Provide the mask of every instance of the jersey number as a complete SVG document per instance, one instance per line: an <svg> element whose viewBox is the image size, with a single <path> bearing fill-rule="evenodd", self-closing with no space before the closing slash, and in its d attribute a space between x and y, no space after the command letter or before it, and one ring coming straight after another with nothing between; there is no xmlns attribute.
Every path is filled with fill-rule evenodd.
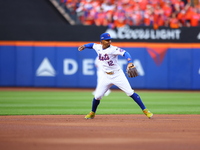
<svg viewBox="0 0 200 150"><path fill-rule="evenodd" d="M113 66L114 64L112 60L111 59L108 63L109 66Z"/></svg>

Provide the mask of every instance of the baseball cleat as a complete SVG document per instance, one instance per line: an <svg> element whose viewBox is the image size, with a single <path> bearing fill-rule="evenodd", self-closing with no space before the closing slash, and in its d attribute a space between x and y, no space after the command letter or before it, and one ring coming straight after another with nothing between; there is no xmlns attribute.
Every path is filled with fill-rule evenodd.
<svg viewBox="0 0 200 150"><path fill-rule="evenodd" d="M84 117L86 118L84 119L93 119L95 116L95 112L92 112L92 111Z"/></svg>
<svg viewBox="0 0 200 150"><path fill-rule="evenodd" d="M144 109L143 112L149 119L153 116L153 112L152 114L148 109Z"/></svg>

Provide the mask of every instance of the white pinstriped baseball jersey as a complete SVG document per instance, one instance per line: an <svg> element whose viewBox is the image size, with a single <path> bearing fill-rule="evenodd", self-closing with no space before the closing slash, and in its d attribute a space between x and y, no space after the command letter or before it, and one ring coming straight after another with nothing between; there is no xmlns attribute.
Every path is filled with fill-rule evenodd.
<svg viewBox="0 0 200 150"><path fill-rule="evenodd" d="M101 64L103 67L102 66L103 71L107 72L116 71L114 70L119 70L120 68L119 64L118 63L118 55L119 55L123 56L125 52L126 51L115 46L110 45L108 48L104 49L103 49L101 44L98 44L94 43L93 48L97 53Z"/></svg>

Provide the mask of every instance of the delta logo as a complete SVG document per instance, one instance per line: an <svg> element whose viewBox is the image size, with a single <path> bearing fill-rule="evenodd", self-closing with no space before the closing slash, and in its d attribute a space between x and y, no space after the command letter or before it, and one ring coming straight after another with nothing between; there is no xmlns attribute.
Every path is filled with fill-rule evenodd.
<svg viewBox="0 0 200 150"><path fill-rule="evenodd" d="M36 76L44 76L51 77L55 77L56 73L56 72L52 65L47 57L45 57L41 63L36 71Z"/></svg>
<svg viewBox="0 0 200 150"><path fill-rule="evenodd" d="M163 61L165 56L168 49L167 48L157 47L148 47L147 50L149 54L156 64L158 66L160 66L161 65Z"/></svg>

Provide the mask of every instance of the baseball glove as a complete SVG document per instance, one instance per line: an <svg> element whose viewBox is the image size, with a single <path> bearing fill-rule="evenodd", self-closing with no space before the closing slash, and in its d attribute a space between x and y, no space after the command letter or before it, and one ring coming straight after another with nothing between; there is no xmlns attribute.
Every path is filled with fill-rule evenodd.
<svg viewBox="0 0 200 150"><path fill-rule="evenodd" d="M135 77L137 77L139 74L137 70L134 65L128 68L126 74L127 72L127 74L130 78Z"/></svg>

